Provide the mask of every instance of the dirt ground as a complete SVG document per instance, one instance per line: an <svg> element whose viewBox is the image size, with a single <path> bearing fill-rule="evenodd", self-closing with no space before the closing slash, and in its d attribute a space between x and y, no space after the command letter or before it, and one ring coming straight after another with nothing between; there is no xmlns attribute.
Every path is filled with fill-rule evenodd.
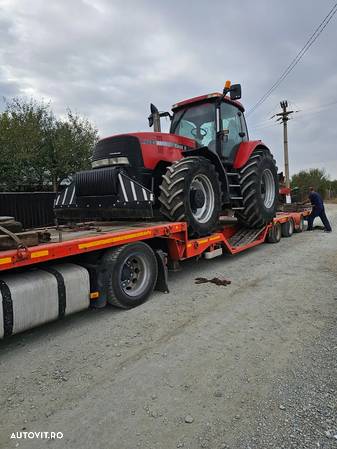
<svg viewBox="0 0 337 449"><path fill-rule="evenodd" d="M0 448L41 448L168 449L175 448L194 449L337 448L337 334L336 329L337 307L337 205L328 205L328 215L336 231L328 235L319 230L297 234L275 245L265 244L240 255L185 263L181 272L170 274L170 294L155 293L150 301L135 310L123 311L110 307L103 310L87 311L18 336L0 343ZM63 439L49 440L10 439L11 432L50 431L63 433ZM195 277L217 277L231 280L231 285L195 284Z"/></svg>

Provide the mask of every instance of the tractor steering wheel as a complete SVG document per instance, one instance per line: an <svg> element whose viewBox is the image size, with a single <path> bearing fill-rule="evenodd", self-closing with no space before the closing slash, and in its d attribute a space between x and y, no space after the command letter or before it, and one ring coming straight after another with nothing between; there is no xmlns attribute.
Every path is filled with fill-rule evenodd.
<svg viewBox="0 0 337 449"><path fill-rule="evenodd" d="M191 128L191 133L194 137L198 138L200 136L203 138L207 135L207 130L203 128L199 128L199 133L198 132L197 127L196 127L192 129ZM199 134L199 136L197 135Z"/></svg>

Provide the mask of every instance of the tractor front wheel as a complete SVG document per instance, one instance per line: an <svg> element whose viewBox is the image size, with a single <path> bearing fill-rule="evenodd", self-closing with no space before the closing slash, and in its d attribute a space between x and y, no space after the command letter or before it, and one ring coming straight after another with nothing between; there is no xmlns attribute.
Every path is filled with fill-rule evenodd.
<svg viewBox="0 0 337 449"><path fill-rule="evenodd" d="M169 166L160 186L161 193L159 199L161 206L160 212L171 221L186 221L188 225L189 235L194 237L206 235L214 231L218 224L221 210L221 186L218 174L212 163L204 157L187 157L176 162Z"/></svg>
<svg viewBox="0 0 337 449"><path fill-rule="evenodd" d="M278 197L278 179L276 163L269 151L264 149L257 149L252 153L245 166L240 169L240 181L244 210L237 213L236 215L239 221L244 225L252 228L261 227L269 223L276 214Z"/></svg>

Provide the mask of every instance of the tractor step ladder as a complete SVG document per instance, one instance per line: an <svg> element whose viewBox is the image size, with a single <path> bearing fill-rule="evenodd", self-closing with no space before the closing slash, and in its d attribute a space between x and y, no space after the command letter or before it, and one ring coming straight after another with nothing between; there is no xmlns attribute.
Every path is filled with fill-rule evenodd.
<svg viewBox="0 0 337 449"><path fill-rule="evenodd" d="M263 230L264 229L263 227L259 229L248 229L242 228L237 231L237 233L232 236L229 240L230 245L233 247L245 246L254 241Z"/></svg>
<svg viewBox="0 0 337 449"><path fill-rule="evenodd" d="M243 203L243 199L241 191L240 178L240 177L239 173L235 172L228 172L227 175L229 179L229 197L232 205L232 209L235 210L243 210L244 208Z"/></svg>

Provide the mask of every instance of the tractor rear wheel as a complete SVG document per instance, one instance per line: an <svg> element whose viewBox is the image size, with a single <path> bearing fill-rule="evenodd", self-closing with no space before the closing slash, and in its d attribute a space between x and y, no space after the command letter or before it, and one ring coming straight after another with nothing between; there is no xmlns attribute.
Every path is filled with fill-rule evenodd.
<svg viewBox="0 0 337 449"><path fill-rule="evenodd" d="M239 222L246 226L253 228L261 227L269 223L276 214L278 197L278 179L276 163L271 154L268 150L258 149L252 153L245 166L240 169L240 181L244 210L236 213Z"/></svg>
<svg viewBox="0 0 337 449"><path fill-rule="evenodd" d="M186 157L176 162L169 166L160 186L161 193L159 197L159 201L161 206L160 210L163 215L171 221L186 221L188 225L189 235L194 237L206 235L214 231L218 224L221 210L221 186L218 174L214 166L210 161L203 157Z"/></svg>

